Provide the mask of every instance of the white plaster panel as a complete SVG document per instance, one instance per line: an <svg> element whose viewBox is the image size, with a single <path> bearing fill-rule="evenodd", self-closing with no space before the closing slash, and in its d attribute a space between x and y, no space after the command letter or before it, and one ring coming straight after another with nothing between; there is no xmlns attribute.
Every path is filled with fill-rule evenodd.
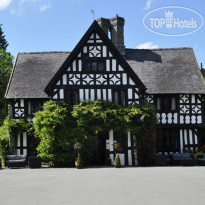
<svg viewBox="0 0 205 205"><path fill-rule="evenodd" d="M195 103L195 95L191 95L191 102L194 103Z"/></svg>
<svg viewBox="0 0 205 205"><path fill-rule="evenodd" d="M73 63L73 71L76 71L76 60L74 60Z"/></svg>
<svg viewBox="0 0 205 205"><path fill-rule="evenodd" d="M197 123L200 124L202 123L202 117L201 116L197 116Z"/></svg>
<svg viewBox="0 0 205 205"><path fill-rule="evenodd" d="M56 85L60 85L60 80L59 80Z"/></svg>
<svg viewBox="0 0 205 205"><path fill-rule="evenodd" d="M114 156L113 154L110 154L111 163L113 166Z"/></svg>
<svg viewBox="0 0 205 205"><path fill-rule="evenodd" d="M63 85L66 85L67 83L67 75L65 73L63 76Z"/></svg>
<svg viewBox="0 0 205 205"><path fill-rule="evenodd" d="M196 116L192 115L194 116L191 116L191 123L194 124L196 123Z"/></svg>
<svg viewBox="0 0 205 205"><path fill-rule="evenodd" d="M23 154L26 155L27 155L27 149L23 149Z"/></svg>
<svg viewBox="0 0 205 205"><path fill-rule="evenodd" d="M56 93L53 97L53 99L57 99L57 95Z"/></svg>
<svg viewBox="0 0 205 205"><path fill-rule="evenodd" d="M96 39L100 39L99 35L96 33Z"/></svg>
<svg viewBox="0 0 205 205"><path fill-rule="evenodd" d="M85 89L85 100L88 100L89 98L89 89Z"/></svg>
<svg viewBox="0 0 205 205"><path fill-rule="evenodd" d="M87 47L85 45L83 48L83 53L87 53Z"/></svg>
<svg viewBox="0 0 205 205"><path fill-rule="evenodd" d="M116 71L116 60L114 59L112 59L112 71Z"/></svg>
<svg viewBox="0 0 205 205"><path fill-rule="evenodd" d="M20 106L23 107L24 107L24 99L20 99Z"/></svg>
<svg viewBox="0 0 205 205"><path fill-rule="evenodd" d="M139 95L135 92L135 99L139 99ZM151 101L151 103L152 103L152 102Z"/></svg>
<svg viewBox="0 0 205 205"><path fill-rule="evenodd" d="M122 76L123 85L127 85L127 74L125 73L123 73Z"/></svg>
<svg viewBox="0 0 205 205"><path fill-rule="evenodd" d="M184 124L184 116L180 115L180 124Z"/></svg>
<svg viewBox="0 0 205 205"><path fill-rule="evenodd" d="M168 119L168 124L171 124L172 122L172 113L168 113L167 115Z"/></svg>
<svg viewBox="0 0 205 205"><path fill-rule="evenodd" d="M128 89L128 99L132 99L133 97L133 96L132 93L133 95L132 89Z"/></svg>
<svg viewBox="0 0 205 205"><path fill-rule="evenodd" d="M187 131L188 130L184 129L184 142L186 146L188 144L187 139Z"/></svg>
<svg viewBox="0 0 205 205"><path fill-rule="evenodd" d="M27 146L27 133L25 132L23 132L23 146Z"/></svg>
<svg viewBox="0 0 205 205"><path fill-rule="evenodd" d="M103 88L103 100L107 101L105 100L107 100L106 93L107 93L105 88L104 90Z"/></svg>
<svg viewBox="0 0 205 205"><path fill-rule="evenodd" d="M87 43L94 43L94 40L88 40Z"/></svg>
<svg viewBox="0 0 205 205"><path fill-rule="evenodd" d="M119 64L118 69L120 71L124 71L124 70Z"/></svg>
<svg viewBox="0 0 205 205"><path fill-rule="evenodd" d="M129 78L129 84L131 85L135 85L135 84L131 78Z"/></svg>
<svg viewBox="0 0 205 205"><path fill-rule="evenodd" d="M132 166L132 154L131 150L128 150L128 165L131 166Z"/></svg>
<svg viewBox="0 0 205 205"><path fill-rule="evenodd" d="M163 113L161 115L162 120L161 121L162 124L165 124L166 122L166 115L167 114Z"/></svg>
<svg viewBox="0 0 205 205"><path fill-rule="evenodd" d="M186 124L190 124L190 116L186 115L185 118L185 122Z"/></svg>
<svg viewBox="0 0 205 205"><path fill-rule="evenodd" d="M125 154L119 154L120 159L122 167L123 166L125 165Z"/></svg>
<svg viewBox="0 0 205 205"><path fill-rule="evenodd" d="M110 60L107 59L106 62L106 70L109 71L110 71Z"/></svg>
<svg viewBox="0 0 205 205"><path fill-rule="evenodd" d="M15 107L18 107L18 102L16 102L15 105Z"/></svg>
<svg viewBox="0 0 205 205"><path fill-rule="evenodd" d="M131 134L129 130L128 133L128 147L131 147Z"/></svg>
<svg viewBox="0 0 205 205"><path fill-rule="evenodd" d="M79 71L82 71L82 60L80 60L78 61L79 65Z"/></svg>
<svg viewBox="0 0 205 205"><path fill-rule="evenodd" d="M112 55L110 51L109 53L109 57L112 57Z"/></svg>
<svg viewBox="0 0 205 205"><path fill-rule="evenodd" d="M180 148L182 154L183 152L183 131L184 130L180 129Z"/></svg>
<svg viewBox="0 0 205 205"><path fill-rule="evenodd" d="M157 122L159 125L160 121L160 114L158 113L156 114L157 118Z"/></svg>
<svg viewBox="0 0 205 205"><path fill-rule="evenodd" d="M20 134L18 134L17 139L17 145L19 148L20 144Z"/></svg>
<svg viewBox="0 0 205 205"><path fill-rule="evenodd" d="M90 90L91 94L91 99L92 101L95 100L95 90L93 89Z"/></svg>
<svg viewBox="0 0 205 205"><path fill-rule="evenodd" d="M79 92L80 101L82 102L84 99L84 90L82 89L80 89Z"/></svg>
<svg viewBox="0 0 205 205"><path fill-rule="evenodd" d="M192 131L193 130L189 129L189 140L190 144L193 144L193 140Z"/></svg>
<svg viewBox="0 0 205 205"><path fill-rule="evenodd" d="M110 147L110 151L114 151L113 148L113 139L114 135L113 130L110 130L109 133L109 137Z"/></svg>
<svg viewBox="0 0 205 205"><path fill-rule="evenodd" d="M20 155L20 149L17 149L17 155Z"/></svg>
<svg viewBox="0 0 205 205"><path fill-rule="evenodd" d="M97 99L101 99L101 89L97 89Z"/></svg>
<svg viewBox="0 0 205 205"><path fill-rule="evenodd" d="M107 51L105 50L107 50L105 45L104 47L103 45L103 57L106 57L107 55Z"/></svg>
<svg viewBox="0 0 205 205"><path fill-rule="evenodd" d="M194 132L195 144L198 144L198 139L196 134Z"/></svg>
<svg viewBox="0 0 205 205"><path fill-rule="evenodd" d="M178 122L178 114L176 113L174 113L174 124L177 124Z"/></svg>
<svg viewBox="0 0 205 205"><path fill-rule="evenodd" d="M64 99L64 90L62 89L60 89L60 99Z"/></svg>
<svg viewBox="0 0 205 205"><path fill-rule="evenodd" d="M112 93L111 89L108 89L108 100L111 101L112 101Z"/></svg>

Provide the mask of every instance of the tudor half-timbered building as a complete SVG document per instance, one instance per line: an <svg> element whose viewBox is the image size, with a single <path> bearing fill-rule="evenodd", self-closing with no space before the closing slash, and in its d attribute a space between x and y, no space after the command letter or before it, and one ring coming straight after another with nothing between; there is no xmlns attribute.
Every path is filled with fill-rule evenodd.
<svg viewBox="0 0 205 205"><path fill-rule="evenodd" d="M73 105L88 99L92 100L101 99L111 101L124 106L132 104L138 104L145 99L156 107L158 120L157 131L157 144L156 151L165 153L178 152L183 152L187 149L194 149L199 143L200 138L199 135L201 127L204 126L202 100L205 93L205 85L199 68L196 61L192 48L154 49L150 50L136 49L126 49L124 45L124 19L118 16L111 19L100 18L92 24L72 52L56 52L18 53L5 97L10 103L10 117L15 119L32 117L33 113L41 109L44 102L50 99L55 101L62 100L68 104ZM137 161L136 154L132 149L134 145L134 137L130 132L120 135L112 131L114 130L110 130L99 136L94 136L91 142L93 153L96 157L95 161L99 163L104 163L107 158L114 159L113 144L114 140L119 141L122 147L120 154L122 165L136 165ZM32 139L25 133L20 133L17 142L17 154L23 154L32 155Z"/></svg>

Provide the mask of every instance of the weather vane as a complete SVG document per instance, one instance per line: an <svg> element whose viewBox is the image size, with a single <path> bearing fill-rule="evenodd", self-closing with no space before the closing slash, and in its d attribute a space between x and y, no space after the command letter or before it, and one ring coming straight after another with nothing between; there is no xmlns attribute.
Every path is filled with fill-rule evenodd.
<svg viewBox="0 0 205 205"><path fill-rule="evenodd" d="M94 17L95 11L91 9L91 13L93 14L93 20L94 22Z"/></svg>

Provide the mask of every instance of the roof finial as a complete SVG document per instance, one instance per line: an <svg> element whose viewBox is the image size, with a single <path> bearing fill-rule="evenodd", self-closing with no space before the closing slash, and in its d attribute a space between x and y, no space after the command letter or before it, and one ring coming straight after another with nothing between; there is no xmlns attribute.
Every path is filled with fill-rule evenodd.
<svg viewBox="0 0 205 205"><path fill-rule="evenodd" d="M95 20L94 17L95 11L91 9L91 13L93 14L93 22Z"/></svg>

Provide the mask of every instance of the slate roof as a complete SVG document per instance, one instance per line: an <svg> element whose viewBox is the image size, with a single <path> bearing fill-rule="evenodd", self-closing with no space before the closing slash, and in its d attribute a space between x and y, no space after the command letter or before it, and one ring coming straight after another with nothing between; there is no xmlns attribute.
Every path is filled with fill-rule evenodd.
<svg viewBox="0 0 205 205"><path fill-rule="evenodd" d="M45 88L55 74L69 55L71 52L37 52L35 53L20 53L17 55L16 62L14 66L12 74L7 89L6 95L6 99L25 98L48 98L48 95L44 91Z"/></svg>
<svg viewBox="0 0 205 205"><path fill-rule="evenodd" d="M181 93L192 94L205 94L205 83L198 65L192 48L167 48L163 49L150 49L152 50L144 49L126 49L126 53L125 57L128 63L132 68L145 85L147 89L146 93L155 94L177 94Z"/></svg>
<svg viewBox="0 0 205 205"><path fill-rule="evenodd" d="M154 94L165 94L169 93L172 94L176 93L199 94L205 94L205 84L199 68L192 48L172 48L168 49L154 49L150 50L146 49L126 49L125 59L147 88L147 93ZM40 52L36 53L18 53L11 78L5 95L7 99L20 98L48 98L48 95L44 91L45 88L56 73L68 57L71 52Z"/></svg>

